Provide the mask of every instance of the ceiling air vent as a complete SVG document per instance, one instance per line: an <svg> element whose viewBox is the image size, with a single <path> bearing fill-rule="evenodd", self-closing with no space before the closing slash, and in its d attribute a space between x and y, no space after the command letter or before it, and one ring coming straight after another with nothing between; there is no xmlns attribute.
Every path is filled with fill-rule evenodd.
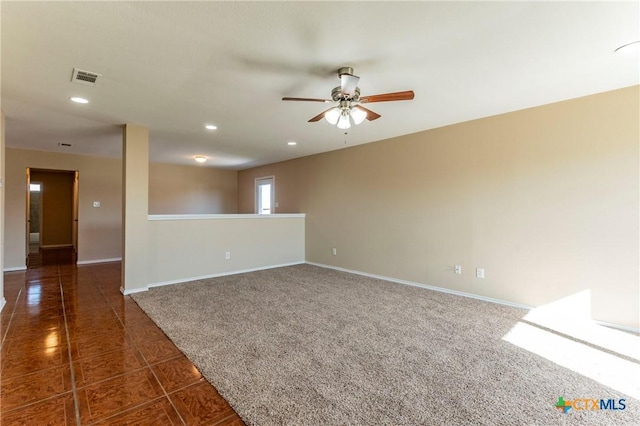
<svg viewBox="0 0 640 426"><path fill-rule="evenodd" d="M85 85L94 86L98 78L101 74L96 73L75 68L74 67L72 77L72 82Z"/></svg>

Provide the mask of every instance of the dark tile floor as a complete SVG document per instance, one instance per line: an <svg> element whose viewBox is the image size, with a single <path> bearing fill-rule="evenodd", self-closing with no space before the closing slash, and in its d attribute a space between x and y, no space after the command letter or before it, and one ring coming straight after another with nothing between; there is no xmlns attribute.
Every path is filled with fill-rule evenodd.
<svg viewBox="0 0 640 426"><path fill-rule="evenodd" d="M120 263L76 266L69 250L44 250L27 271L6 273L4 277L6 305L1 312L0 333L2 340L0 382L0 422L3 426L24 425L243 425L242 420L190 362L130 298L120 293Z"/></svg>

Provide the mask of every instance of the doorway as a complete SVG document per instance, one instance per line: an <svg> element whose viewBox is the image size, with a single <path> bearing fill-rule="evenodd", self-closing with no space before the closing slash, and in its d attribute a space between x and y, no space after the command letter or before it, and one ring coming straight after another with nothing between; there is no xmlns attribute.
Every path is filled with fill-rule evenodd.
<svg viewBox="0 0 640 426"><path fill-rule="evenodd" d="M28 267L39 266L43 257L47 251L63 249L72 259L74 264L77 257L78 241L78 192L79 178L78 171L54 170L27 168L26 172L27 178L26 246L27 263Z"/></svg>
<svg viewBox="0 0 640 426"><path fill-rule="evenodd" d="M267 177L258 178L255 180L256 196L256 201L255 205L257 214L271 214L275 213L275 188L274 184L275 176L269 176Z"/></svg>
<svg viewBox="0 0 640 426"><path fill-rule="evenodd" d="M29 254L38 252L40 248L41 235L40 231L42 226L41 221L41 195L42 183L33 181L29 183L29 213L27 223L29 229L28 246L28 252Z"/></svg>

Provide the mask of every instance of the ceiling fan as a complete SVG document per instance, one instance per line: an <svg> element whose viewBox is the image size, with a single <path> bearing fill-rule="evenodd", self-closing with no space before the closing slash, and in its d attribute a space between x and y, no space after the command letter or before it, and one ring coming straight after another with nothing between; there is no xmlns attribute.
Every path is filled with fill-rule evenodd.
<svg viewBox="0 0 640 426"><path fill-rule="evenodd" d="M410 90L406 91L366 96L361 97L359 87L357 87L360 77L353 74L353 68L349 67L343 67L338 70L338 76L341 81L341 85L333 88L330 99L287 97L282 98L283 101L304 101L330 103L337 102L336 106L324 111L310 119L309 122L316 122L320 120L324 117L328 122L344 130L351 127L351 121L357 125L364 121L365 118L370 121L376 120L382 116L364 107L362 104L393 101L410 100L414 99L414 92Z"/></svg>

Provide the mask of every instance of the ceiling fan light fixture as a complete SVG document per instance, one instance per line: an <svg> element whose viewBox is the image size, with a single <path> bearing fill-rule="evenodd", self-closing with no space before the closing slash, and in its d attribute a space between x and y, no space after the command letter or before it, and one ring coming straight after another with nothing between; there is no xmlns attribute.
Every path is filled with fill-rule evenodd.
<svg viewBox="0 0 640 426"><path fill-rule="evenodd" d="M357 107L353 107L350 111L351 118L353 119L355 125L359 125L360 124L364 121L367 116L367 113L363 110L359 108L356 106Z"/></svg>
<svg viewBox="0 0 640 426"><path fill-rule="evenodd" d="M336 125L341 115L341 111L339 107L335 107L326 112L324 118L332 125Z"/></svg>
<svg viewBox="0 0 640 426"><path fill-rule="evenodd" d="M199 163L203 163L207 161L207 157L202 155L198 155L194 156L195 161Z"/></svg>
<svg viewBox="0 0 640 426"><path fill-rule="evenodd" d="M345 112L341 114L337 123L337 127L343 130L350 129L351 125L348 112Z"/></svg>

